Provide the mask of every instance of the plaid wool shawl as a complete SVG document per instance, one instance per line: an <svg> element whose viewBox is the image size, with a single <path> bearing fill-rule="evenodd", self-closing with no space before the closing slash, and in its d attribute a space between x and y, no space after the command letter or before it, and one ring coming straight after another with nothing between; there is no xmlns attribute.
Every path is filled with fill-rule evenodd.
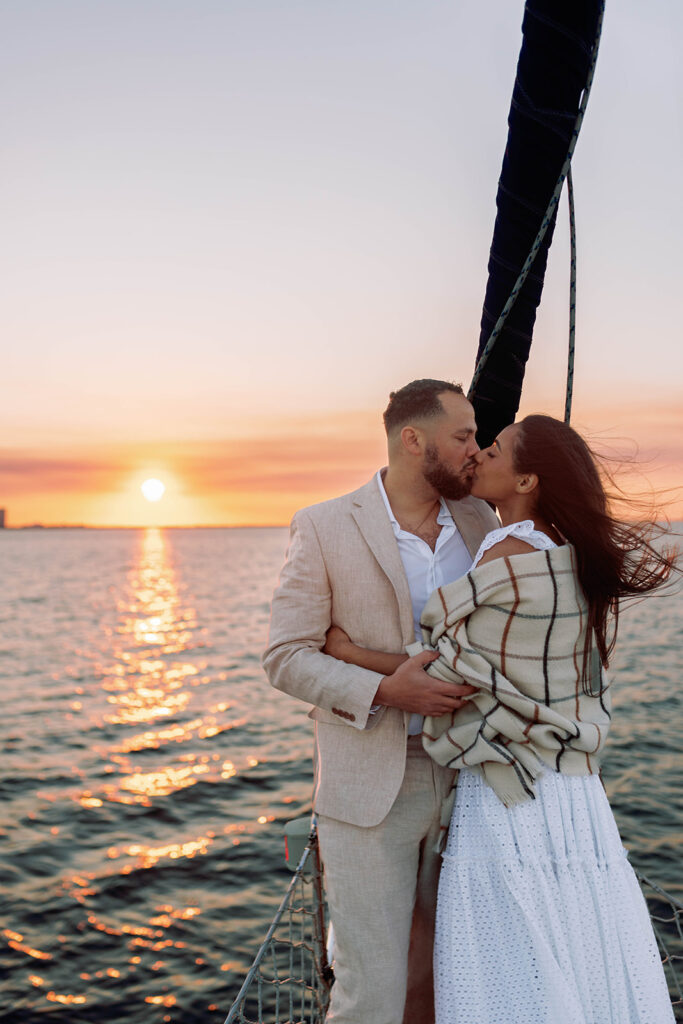
<svg viewBox="0 0 683 1024"><path fill-rule="evenodd" d="M570 544L551 549L499 558L475 568L460 579L432 593L421 618L425 649L437 649L440 656L428 667L429 674L444 681L471 683L478 691L460 711L424 720L423 745L434 760L453 769L475 765L506 807L534 797L534 779L547 767L572 776L598 773L600 755L610 723L610 694L596 649L590 652L591 697L583 691L582 675L588 606L578 581L575 551ZM446 825L453 801L445 809Z"/></svg>

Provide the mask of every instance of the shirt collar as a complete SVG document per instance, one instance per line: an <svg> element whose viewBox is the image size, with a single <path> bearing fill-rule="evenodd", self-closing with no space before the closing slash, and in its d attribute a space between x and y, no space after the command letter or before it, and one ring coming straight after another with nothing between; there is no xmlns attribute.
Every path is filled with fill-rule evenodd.
<svg viewBox="0 0 683 1024"><path fill-rule="evenodd" d="M384 487L382 474L385 470L379 469L376 476L377 483L395 535L396 537L401 532L401 528L393 512ZM440 510L436 521L441 525L454 525L454 521L451 513L442 495L440 498Z"/></svg>

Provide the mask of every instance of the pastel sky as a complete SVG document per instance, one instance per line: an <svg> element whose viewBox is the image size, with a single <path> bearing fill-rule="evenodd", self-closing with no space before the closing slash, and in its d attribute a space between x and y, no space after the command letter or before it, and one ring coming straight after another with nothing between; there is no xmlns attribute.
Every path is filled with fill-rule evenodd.
<svg viewBox="0 0 683 1024"><path fill-rule="evenodd" d="M3 146L0 198L0 328L2 332L0 498L12 526L35 522L105 525L286 523L296 508L361 485L384 458L381 414L390 391L419 376L469 381L473 368L510 95L521 38L522 3L515 0L126 0L24 0L0 8L0 112ZM577 372L573 423L600 444L642 453L647 475L657 487L672 487L683 478L683 350L680 319L683 137L683 6L676 0L609 0L596 79L574 161L578 238ZM562 206L521 409L562 415L567 341L568 234ZM149 475L165 480L167 493L156 506L144 501L138 486Z"/></svg>

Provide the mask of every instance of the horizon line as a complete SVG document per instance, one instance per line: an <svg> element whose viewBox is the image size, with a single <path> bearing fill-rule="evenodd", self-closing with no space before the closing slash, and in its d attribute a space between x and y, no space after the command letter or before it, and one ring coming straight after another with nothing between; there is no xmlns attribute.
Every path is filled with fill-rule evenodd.
<svg viewBox="0 0 683 1024"><path fill-rule="evenodd" d="M6 525L0 528L0 535L7 532L23 532L31 530L98 530L102 531L123 530L146 530L150 529L167 530L188 530L249 529L261 530L266 529L285 529L290 527L290 521L286 522L262 524L247 523L229 524L160 524L114 525L68 524L51 524L35 523L16 526ZM683 524L683 514L680 518L672 518L656 519L655 522L661 525L674 525Z"/></svg>
<svg viewBox="0 0 683 1024"><path fill-rule="evenodd" d="M286 528L290 526L289 522L260 524L249 523L227 524L145 524L129 525L116 524L112 525L67 523L55 524L34 523L21 525L6 525L0 528L0 535L4 532L34 530L61 530L68 529L91 530L129 530L152 529L263 529Z"/></svg>

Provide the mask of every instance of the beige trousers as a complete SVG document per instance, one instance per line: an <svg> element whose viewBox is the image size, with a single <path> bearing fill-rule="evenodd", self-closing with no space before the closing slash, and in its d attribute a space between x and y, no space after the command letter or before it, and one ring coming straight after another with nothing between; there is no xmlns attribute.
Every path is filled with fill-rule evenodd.
<svg viewBox="0 0 683 1024"><path fill-rule="evenodd" d="M335 937L335 979L327 1021L334 1024L434 1024L432 959L435 910L440 857L433 849L438 837L441 802L449 786L452 774L434 763L424 751L419 737L409 737L404 781L391 811L379 825L365 829L319 815L318 830L329 910Z"/></svg>

